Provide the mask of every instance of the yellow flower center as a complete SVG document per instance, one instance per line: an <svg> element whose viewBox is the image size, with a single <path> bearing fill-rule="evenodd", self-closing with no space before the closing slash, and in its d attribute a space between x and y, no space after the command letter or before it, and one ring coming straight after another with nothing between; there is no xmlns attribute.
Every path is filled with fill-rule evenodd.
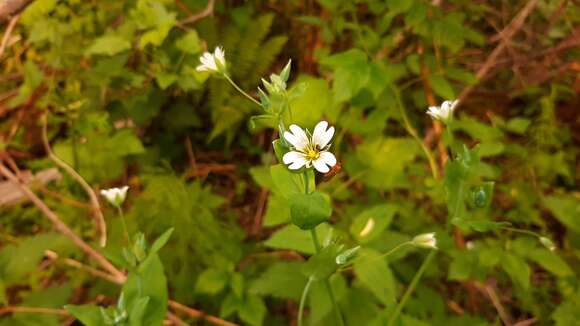
<svg viewBox="0 0 580 326"><path fill-rule="evenodd" d="M317 149L309 148L307 148L305 154L306 158L311 161L318 159L320 157L320 153Z"/></svg>

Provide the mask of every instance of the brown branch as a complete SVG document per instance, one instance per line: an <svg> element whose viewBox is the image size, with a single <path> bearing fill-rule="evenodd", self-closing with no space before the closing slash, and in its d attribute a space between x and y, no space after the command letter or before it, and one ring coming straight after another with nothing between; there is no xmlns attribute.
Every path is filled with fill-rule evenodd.
<svg viewBox="0 0 580 326"><path fill-rule="evenodd" d="M530 0L518 14L510 23L509 25L500 32L502 39L500 43L492 52L484 64L476 73L476 77L479 82L485 77L494 65L499 56L506 48L510 40L522 26L528 16L536 6L539 0ZM458 106L460 106L467 96L472 92L476 85L470 85L463 90L458 99L459 101Z"/></svg>
<svg viewBox="0 0 580 326"><path fill-rule="evenodd" d="M53 315L70 316L68 312L62 309L47 308L41 307L35 307L13 306L8 306L0 308L0 315L3 315L13 313L36 313Z"/></svg>
<svg viewBox="0 0 580 326"><path fill-rule="evenodd" d="M122 280L114 277L108 273L98 269L84 264L76 260L68 258L60 258L56 252L50 250L46 250L44 255L51 260L56 262L58 260L62 261L65 265L76 268L76 269L83 270L94 276L104 279L115 284L122 285Z"/></svg>
<svg viewBox="0 0 580 326"><path fill-rule="evenodd" d="M52 222L55 229L68 238L85 253L92 258L116 279L120 282L125 282L126 276L111 263L99 252L94 249L68 227L37 195L12 172L3 164L0 164L0 174L10 181L15 184L30 201Z"/></svg>
<svg viewBox="0 0 580 326"><path fill-rule="evenodd" d="M177 302L170 300L168 305L175 310L180 311L193 318L201 318L215 325L226 326L238 326L237 324L229 322L214 316L207 315L201 311L194 309Z"/></svg>
<svg viewBox="0 0 580 326"><path fill-rule="evenodd" d="M0 3L0 22L2 22L12 18L12 17L20 12L34 0L2 0Z"/></svg>
<svg viewBox="0 0 580 326"><path fill-rule="evenodd" d="M177 26L182 26L193 23L206 17L213 15L215 0L208 0L208 2L206 8L196 14L190 16L182 20L177 23Z"/></svg>
<svg viewBox="0 0 580 326"><path fill-rule="evenodd" d="M2 40L0 44L0 59L1 59L10 38L10 36L20 16L16 15L17 16L12 17L4 33Z"/></svg>
<svg viewBox="0 0 580 326"><path fill-rule="evenodd" d="M92 210L97 228L97 232L100 236L100 246L105 247L107 240L107 227L96 193L78 172L54 154L49 143L47 133L47 116L45 115L42 122L42 139L45 150L49 158L58 166L64 170L81 185L89 197L93 208Z"/></svg>

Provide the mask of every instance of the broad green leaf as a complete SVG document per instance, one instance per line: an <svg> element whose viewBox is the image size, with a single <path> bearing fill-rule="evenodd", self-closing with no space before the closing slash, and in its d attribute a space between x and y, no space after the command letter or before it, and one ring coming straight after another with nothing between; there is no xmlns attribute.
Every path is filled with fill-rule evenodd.
<svg viewBox="0 0 580 326"><path fill-rule="evenodd" d="M299 193L292 194L289 198L291 220L293 224L304 230L309 230L314 228L318 225L328 220L332 213L332 208L328 199L319 192L315 191L307 194Z"/></svg>
<svg viewBox="0 0 580 326"><path fill-rule="evenodd" d="M379 237L384 230L391 222L397 210L397 206L390 204L382 204L367 209L363 211L355 217L350 227L350 231L353 236L361 242L365 243Z"/></svg>
<svg viewBox="0 0 580 326"><path fill-rule="evenodd" d="M85 305L65 305L64 308L66 310L81 322L84 326L100 326L105 324L102 317L99 307L91 304Z"/></svg>
<svg viewBox="0 0 580 326"><path fill-rule="evenodd" d="M303 267L303 274L310 278L312 278L315 280L322 280L326 279L332 275L338 268L336 261L336 257L339 252L340 247L334 245L323 247L321 251L310 257Z"/></svg>
<svg viewBox="0 0 580 326"><path fill-rule="evenodd" d="M456 95L454 90L450 83L441 75L430 75L428 79L435 93L441 97L446 100L450 100L455 99Z"/></svg>
<svg viewBox="0 0 580 326"><path fill-rule="evenodd" d="M227 272L223 270L215 268L209 268L204 271L198 278L195 287L195 292L205 294L214 295L220 292L224 289L227 284L229 280L229 276Z"/></svg>
<svg viewBox="0 0 580 326"><path fill-rule="evenodd" d="M150 254L153 253L157 253L160 249L164 247L165 245L169 240L175 228L171 228L166 231L154 241L150 249Z"/></svg>
<svg viewBox="0 0 580 326"><path fill-rule="evenodd" d="M563 224L578 233L580 233L580 200L572 196L558 195L552 195L544 198L542 202L544 206L550 210L554 217L560 221Z"/></svg>
<svg viewBox="0 0 580 326"><path fill-rule="evenodd" d="M315 253L315 249L312 240L310 232L300 229L294 225L287 225L274 233L270 238L264 242L264 245L271 248L280 249L285 249L294 250L302 253L309 254ZM326 224L322 224L317 227L318 236L323 240L332 229Z"/></svg>
<svg viewBox="0 0 580 326"><path fill-rule="evenodd" d="M504 253L503 257L501 261L501 265L505 272L509 275L513 282L515 284L525 290L529 289L531 270L527 263L521 258L513 254L509 253Z"/></svg>
<svg viewBox="0 0 580 326"><path fill-rule="evenodd" d="M286 166L282 164L278 164L270 167L271 176L277 192L287 198L295 194L303 193L305 189L303 175L298 173L294 173L289 170Z"/></svg>
<svg viewBox="0 0 580 326"><path fill-rule="evenodd" d="M547 249L542 248L538 248L533 250L527 254L530 259L537 263L545 269L555 275L559 277L567 277L573 275L574 273L567 263L554 252Z"/></svg>
<svg viewBox="0 0 580 326"><path fill-rule="evenodd" d="M245 322L247 325L258 326L262 325L265 316L267 311L264 301L261 297L253 295L248 295L240 304L238 307L238 314L241 320Z"/></svg>
<svg viewBox="0 0 580 326"><path fill-rule="evenodd" d="M357 276L357 279L385 305L391 305L395 303L396 293L395 280L385 258L379 252L369 249L361 249L357 258L354 262L354 271Z"/></svg>
<svg viewBox="0 0 580 326"><path fill-rule="evenodd" d="M93 42L87 49L85 52L86 55L104 55L111 56L128 50L131 46L130 42L122 37L117 35L109 34L96 39Z"/></svg>
<svg viewBox="0 0 580 326"><path fill-rule="evenodd" d="M201 44L198 33L194 30L190 30L184 35L175 42L175 46L180 50L186 53L191 54L196 54L200 53L202 49Z"/></svg>
<svg viewBox="0 0 580 326"><path fill-rule="evenodd" d="M303 289L306 283L306 278L301 274L303 263L299 262L275 262L266 269L261 275L251 282L249 289L249 292L259 295L266 296L271 296L277 298L299 300Z"/></svg>

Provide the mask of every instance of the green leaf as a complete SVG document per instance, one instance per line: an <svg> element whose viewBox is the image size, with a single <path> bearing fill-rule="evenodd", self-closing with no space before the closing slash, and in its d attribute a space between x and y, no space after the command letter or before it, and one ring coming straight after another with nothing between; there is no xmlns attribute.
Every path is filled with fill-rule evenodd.
<svg viewBox="0 0 580 326"><path fill-rule="evenodd" d="M295 194L303 193L305 188L302 174L296 173L291 172L286 166L282 164L278 164L270 167L271 176L277 192L284 196L285 198L289 198Z"/></svg>
<svg viewBox="0 0 580 326"><path fill-rule="evenodd" d="M293 194L289 197L291 221L295 225L304 230L314 229L319 224L328 220L332 213L332 207L331 207L328 199L319 192L316 191L308 194L298 193Z"/></svg>
<svg viewBox="0 0 580 326"><path fill-rule="evenodd" d="M146 309L150 299L149 297L143 297L138 299L132 307L129 314L129 325L132 326L139 326L143 325L143 321L146 311Z"/></svg>
<svg viewBox="0 0 580 326"><path fill-rule="evenodd" d="M537 248L527 253L528 257L535 262L551 273L559 277L565 277L572 276L574 273L567 263L554 252L551 251L544 248Z"/></svg>
<svg viewBox="0 0 580 326"><path fill-rule="evenodd" d="M227 284L229 280L229 276L227 272L221 269L213 268L209 268L204 271L198 278L195 287L195 292L205 294L214 295L220 292L224 289Z"/></svg>
<svg viewBox="0 0 580 326"><path fill-rule="evenodd" d="M176 39L175 45L178 49L186 53L191 54L196 54L200 53L202 49L200 40L198 34L195 30L190 30L184 35L177 40Z"/></svg>
<svg viewBox="0 0 580 326"><path fill-rule="evenodd" d="M480 220L468 220L460 218L453 218L451 222L458 227L464 231L471 230L479 232L487 232L500 229L502 228L511 226L511 222L502 221L504 222L499 222Z"/></svg>
<svg viewBox="0 0 580 326"><path fill-rule="evenodd" d="M446 100L450 100L455 99L456 95L454 90L450 83L441 75L430 75L428 79L435 93L441 97Z"/></svg>
<svg viewBox="0 0 580 326"><path fill-rule="evenodd" d="M88 326L99 326L106 325L102 317L99 307L95 305L88 304L86 305L65 305L64 308L66 310L72 315L80 321L83 325Z"/></svg>
<svg viewBox="0 0 580 326"><path fill-rule="evenodd" d="M238 314L241 320L245 322L247 325L258 326L262 325L265 316L267 311L264 302L262 298L254 295L249 295L238 305Z"/></svg>
<svg viewBox="0 0 580 326"><path fill-rule="evenodd" d="M563 224L578 233L580 233L580 219L577 217L580 216L580 200L572 196L562 195L552 195L544 198L542 202L544 206L550 210L554 217L560 221Z"/></svg>
<svg viewBox="0 0 580 326"><path fill-rule="evenodd" d="M129 273L127 280L123 286L123 293L127 303L128 310L131 311L133 308L142 303L143 298L148 297L149 299L143 319L142 326L155 326L160 325L165 318L167 307L168 295L167 286L167 282L162 263L157 254L152 254L147 258L146 262L142 263L138 270Z"/></svg>
<svg viewBox="0 0 580 326"><path fill-rule="evenodd" d="M165 245L169 240L174 230L174 228L170 228L166 231L154 241L149 252L152 254L157 253L160 249L164 247Z"/></svg>
<svg viewBox="0 0 580 326"><path fill-rule="evenodd" d="M287 249L296 251L307 254L314 254L315 250L310 233L300 229L294 225L287 225L274 233L268 240L264 242L264 245L271 248L280 249ZM330 231L331 233L331 228L326 224L322 224L317 227L318 236L324 239Z"/></svg>
<svg viewBox="0 0 580 326"><path fill-rule="evenodd" d="M510 277L515 284L526 290L529 288L531 271L527 263L521 258L513 254L509 253L504 253L503 258L501 261L501 265L504 270Z"/></svg>
<svg viewBox="0 0 580 326"><path fill-rule="evenodd" d="M95 39L85 52L85 55L103 55L112 56L130 49L131 45L129 41L117 35L106 35L99 38Z"/></svg>
<svg viewBox="0 0 580 326"><path fill-rule="evenodd" d="M306 283L306 279L301 272L302 271L303 263L299 262L276 262L271 265L250 284L249 288L249 292L255 294L265 296L271 296L277 298L299 300L303 289Z"/></svg>
<svg viewBox="0 0 580 326"><path fill-rule="evenodd" d="M175 74L171 73L160 72L155 75L155 79L160 88L163 90L167 89L170 86L177 81L179 76Z"/></svg>
<svg viewBox="0 0 580 326"><path fill-rule="evenodd" d="M326 279L332 275L338 268L336 261L336 257L338 253L340 248L335 245L331 245L324 247L321 251L310 257L303 267L303 274L310 278L312 278L315 280L322 280Z"/></svg>
<svg viewBox="0 0 580 326"><path fill-rule="evenodd" d="M397 206L390 204L383 204L374 206L365 210L355 217L351 225L350 230L351 234L360 242L365 243L370 241L380 236L381 234L390 224L397 210Z"/></svg>
<svg viewBox="0 0 580 326"><path fill-rule="evenodd" d="M370 249L360 249L359 256L354 262L354 271L359 281L380 300L383 304L388 306L394 304L396 296L395 280L385 258L377 251Z"/></svg>
<svg viewBox="0 0 580 326"><path fill-rule="evenodd" d="M370 75L370 69L367 57L365 53L359 49L352 49L347 51L330 56L321 60L321 64L334 68L333 89L335 102L340 102L347 101L358 93L362 88L366 86Z"/></svg>

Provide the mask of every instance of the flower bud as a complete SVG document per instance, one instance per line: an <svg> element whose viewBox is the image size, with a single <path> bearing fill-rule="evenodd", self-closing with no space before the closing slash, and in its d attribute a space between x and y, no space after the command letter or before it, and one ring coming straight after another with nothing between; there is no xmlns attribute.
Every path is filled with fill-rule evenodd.
<svg viewBox="0 0 580 326"><path fill-rule="evenodd" d="M546 237L539 237L539 240L541 244L545 246L545 247L551 251L555 251L556 249L556 247L552 240Z"/></svg>
<svg viewBox="0 0 580 326"><path fill-rule="evenodd" d="M418 247L432 249L438 249L437 246L437 242L434 231L431 233L427 233L415 236L411 242L412 242L412 244Z"/></svg>
<svg viewBox="0 0 580 326"><path fill-rule="evenodd" d="M123 186L125 187L117 188L113 188L101 190L100 192L103 197L105 197L110 204L116 207L120 207L123 203L125 200L127 192L129 188L128 186Z"/></svg>

